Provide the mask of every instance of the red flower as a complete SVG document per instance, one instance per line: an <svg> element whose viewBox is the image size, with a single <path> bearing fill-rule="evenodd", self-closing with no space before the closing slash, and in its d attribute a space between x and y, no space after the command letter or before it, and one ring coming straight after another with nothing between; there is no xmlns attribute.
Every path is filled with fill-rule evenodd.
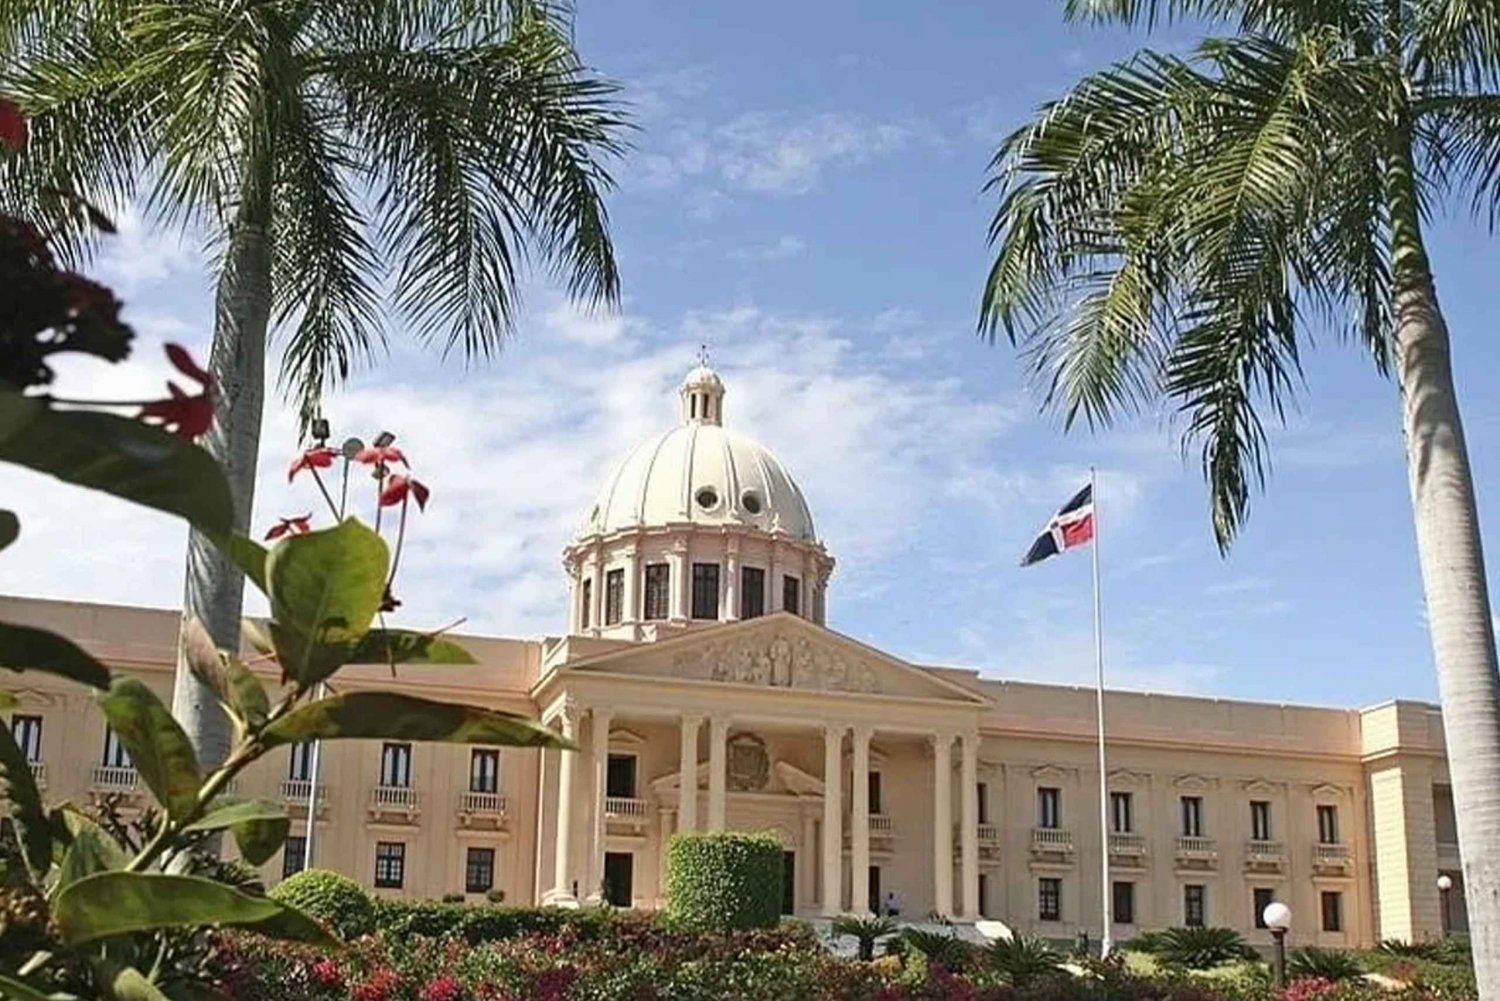
<svg viewBox="0 0 1500 1001"><path fill-rule="evenodd" d="M356 453L355 460L364 464L384 465L394 462L398 462L404 465L409 465L402 451L394 446L368 446Z"/></svg>
<svg viewBox="0 0 1500 1001"><path fill-rule="evenodd" d="M395 474L390 477L380 495L379 503L382 508L404 503L409 495L416 501L420 509L424 510L429 496L429 490L425 485L407 475Z"/></svg>
<svg viewBox="0 0 1500 1001"><path fill-rule="evenodd" d="M191 396L174 382L168 382L167 387L170 394L169 398L143 403L139 417L181 437L193 439L207 431L214 419L212 376L196 364L189 353L179 345L169 344L164 348L169 359L178 371L201 384L201 390L198 395Z"/></svg>
<svg viewBox="0 0 1500 1001"><path fill-rule="evenodd" d="M11 101L0 99L0 142L19 151L25 144L28 133L27 123L18 106Z"/></svg>
<svg viewBox="0 0 1500 1001"><path fill-rule="evenodd" d="M325 958L317 961L310 968L311 979L320 986L336 988L342 988L344 984L343 975L336 962L330 959Z"/></svg>
<svg viewBox="0 0 1500 1001"><path fill-rule="evenodd" d="M339 454L337 450L325 447L319 447L306 450L294 459L289 467L287 476L288 482L292 481L296 474L305 469L330 468Z"/></svg>
<svg viewBox="0 0 1500 1001"><path fill-rule="evenodd" d="M274 540L289 534L302 534L310 531L310 513L302 516L283 517L268 530L264 538L268 541Z"/></svg>
<svg viewBox="0 0 1500 1001"><path fill-rule="evenodd" d="M418 1001L458 1001L462 991L461 983L451 975L445 974L436 977L422 986L418 993Z"/></svg>

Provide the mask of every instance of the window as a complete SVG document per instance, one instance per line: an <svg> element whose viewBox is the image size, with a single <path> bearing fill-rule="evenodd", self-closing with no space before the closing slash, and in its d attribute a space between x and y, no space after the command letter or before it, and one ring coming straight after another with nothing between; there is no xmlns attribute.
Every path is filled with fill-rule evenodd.
<svg viewBox="0 0 1500 1001"><path fill-rule="evenodd" d="M1271 826L1271 804L1266 801L1251 801L1250 806L1251 828L1251 840L1266 841L1272 839Z"/></svg>
<svg viewBox="0 0 1500 1001"><path fill-rule="evenodd" d="M1184 888L1184 924L1189 927L1201 927L1205 925L1206 911L1205 903L1206 891L1204 886L1200 884L1185 884Z"/></svg>
<svg viewBox="0 0 1500 1001"><path fill-rule="evenodd" d="M376 843L374 885L378 888L401 889L404 883L404 870L406 851L406 845L402 842L383 842Z"/></svg>
<svg viewBox="0 0 1500 1001"><path fill-rule="evenodd" d="M1112 883L1112 914L1113 922L1119 924L1135 924L1135 883L1127 881L1117 881Z"/></svg>
<svg viewBox="0 0 1500 1001"><path fill-rule="evenodd" d="M692 600L691 617L700 620L713 620L718 618L719 598L719 565L714 563L694 563L692 570Z"/></svg>
<svg viewBox="0 0 1500 1001"><path fill-rule="evenodd" d="M1180 798L1182 826L1181 833L1184 837L1203 837L1203 802L1201 797L1193 796L1184 796Z"/></svg>
<svg viewBox="0 0 1500 1001"><path fill-rule="evenodd" d="M1038 814L1037 823L1039 828L1057 829L1060 825L1060 790L1053 787L1039 787L1037 791Z"/></svg>
<svg viewBox="0 0 1500 1001"><path fill-rule="evenodd" d="M300 742L291 745L288 774L288 779L294 781L312 781L312 760L313 742Z"/></svg>
<svg viewBox="0 0 1500 1001"><path fill-rule="evenodd" d="M36 762L41 761L42 716L17 714L12 717L11 729L15 742L27 761Z"/></svg>
<svg viewBox="0 0 1500 1001"><path fill-rule="evenodd" d="M498 781L500 752L495 749L473 749L471 753L471 762L469 782L469 791L480 793L498 793Z"/></svg>
<svg viewBox="0 0 1500 1001"><path fill-rule="evenodd" d="M620 623L623 615L624 592L624 572L622 568L608 570L606 576L604 625L614 625Z"/></svg>
<svg viewBox="0 0 1500 1001"><path fill-rule="evenodd" d="M978 877L979 916L983 918L990 918L989 895L990 878L988 874L981 872Z"/></svg>
<svg viewBox="0 0 1500 1001"><path fill-rule="evenodd" d="M411 745L407 743L385 743L382 749L379 779L380 786L405 788L411 786Z"/></svg>
<svg viewBox="0 0 1500 1001"><path fill-rule="evenodd" d="M593 594L592 579L584 579L581 584L580 605L580 628L586 630L591 627L593 602Z"/></svg>
<svg viewBox="0 0 1500 1001"><path fill-rule="evenodd" d="M869 813L878 815L883 813L881 772L871 770L868 774L868 789Z"/></svg>
<svg viewBox="0 0 1500 1001"><path fill-rule="evenodd" d="M607 759L606 782L606 797L633 798L636 792L636 779L637 759L635 755L610 754Z"/></svg>
<svg viewBox="0 0 1500 1001"><path fill-rule="evenodd" d="M765 572L762 568L745 566L741 571L740 619L750 619L762 616L765 612Z"/></svg>
<svg viewBox="0 0 1500 1001"><path fill-rule="evenodd" d="M306 866L306 836L291 835L287 837L283 845L283 856L282 877L287 878L303 870Z"/></svg>
<svg viewBox="0 0 1500 1001"><path fill-rule="evenodd" d="M786 575L783 579L783 610L795 615L800 614L800 579L794 576Z"/></svg>
<svg viewBox="0 0 1500 1001"><path fill-rule="evenodd" d="M492 889L494 884L495 850L491 848L468 847L466 854L465 877L465 891L469 893L484 893Z"/></svg>
<svg viewBox="0 0 1500 1001"><path fill-rule="evenodd" d="M1318 831L1318 839L1321 844L1339 844L1339 836L1337 806L1321 804L1316 807Z"/></svg>
<svg viewBox="0 0 1500 1001"><path fill-rule="evenodd" d="M644 602L643 617L647 620L663 620L668 618L670 613L670 566L665 563L646 564L644 582Z"/></svg>
<svg viewBox="0 0 1500 1001"><path fill-rule="evenodd" d="M1326 932L1342 932L1342 893L1335 891L1323 891L1321 895L1321 912L1322 930Z"/></svg>
<svg viewBox="0 0 1500 1001"><path fill-rule="evenodd" d="M1110 792L1111 830L1115 833L1133 833L1134 829L1133 816L1133 794L1128 792Z"/></svg>
<svg viewBox="0 0 1500 1001"><path fill-rule="evenodd" d="M129 754L121 742L117 733L111 728L106 728L103 757L101 763L106 767L129 768L132 764Z"/></svg>
<svg viewBox="0 0 1500 1001"><path fill-rule="evenodd" d="M1038 880L1038 914L1039 920L1048 921L1061 921L1061 879L1053 877L1043 877Z"/></svg>
<svg viewBox="0 0 1500 1001"><path fill-rule="evenodd" d="M977 808L977 823L982 824L989 824L988 795L988 783L979 781L976 786Z"/></svg>
<svg viewBox="0 0 1500 1001"><path fill-rule="evenodd" d="M1263 929L1267 927L1264 917L1264 911L1274 900L1274 889L1267 887L1254 887L1253 892L1253 924L1255 928Z"/></svg>

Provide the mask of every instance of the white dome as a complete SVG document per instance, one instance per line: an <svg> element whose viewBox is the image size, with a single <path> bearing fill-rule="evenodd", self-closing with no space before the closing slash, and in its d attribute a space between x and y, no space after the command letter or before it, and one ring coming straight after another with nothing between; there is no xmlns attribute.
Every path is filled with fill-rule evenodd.
<svg viewBox="0 0 1500 1001"><path fill-rule="evenodd" d="M750 438L721 427L723 386L716 372L702 367L691 372L679 391L683 401L682 424L637 445L606 480L586 518L580 535L608 534L620 530L685 523L709 526L733 525L780 533L809 543L816 540L813 521L803 494L780 461L767 449Z"/></svg>

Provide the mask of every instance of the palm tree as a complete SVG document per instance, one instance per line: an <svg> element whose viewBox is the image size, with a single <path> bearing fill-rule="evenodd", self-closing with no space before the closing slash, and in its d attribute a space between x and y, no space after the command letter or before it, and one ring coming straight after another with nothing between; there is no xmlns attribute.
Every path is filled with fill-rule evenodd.
<svg viewBox="0 0 1500 1001"><path fill-rule="evenodd" d="M215 329L210 364L218 389L216 421L204 444L224 467L236 500L238 529L249 529L262 416L268 329L280 332L280 381L308 424L324 391L385 349L384 297L418 340L471 359L493 355L511 328L518 270L529 254L546 264L577 298L613 302L619 281L602 197L611 185L602 161L620 152L623 123L612 96L616 88L584 68L572 47L566 11L545 0L12 0L0 8L0 90L19 100L31 123L29 148L0 166L0 205L70 224L79 202L57 191L113 203L140 197L166 223L193 223L209 232L217 266ZM185 614L203 619L221 648L239 644L243 577L205 538L194 533L188 555ZM212 697L179 660L174 709L205 761L219 760L228 745L227 725Z"/></svg>
<svg viewBox="0 0 1500 1001"><path fill-rule="evenodd" d="M881 938L894 934L899 928L892 919L879 915L870 915L845 914L834 918L831 925L831 932L836 937L851 937L857 940L858 959L864 961L873 961L876 942Z"/></svg>
<svg viewBox="0 0 1500 1001"><path fill-rule="evenodd" d="M1495 646L1470 469L1452 377L1448 336L1424 243L1430 208L1440 199L1459 197L1483 214L1500 211L1500 6L1490 0L1067 0L1069 17L1149 25L1167 18L1196 18L1228 28L1184 57L1149 51L1086 78L1001 143L990 183L1001 199L989 233L997 252L982 297L980 330L992 340L1002 330L1025 350L1052 406L1069 422L1105 425L1123 410L1161 400L1185 415L1185 441L1200 445L1216 538L1226 548L1245 517L1250 488L1262 480L1266 460L1262 410L1278 415L1295 390L1300 350L1313 327L1336 327L1368 351L1379 372L1394 368L1398 383L1417 539L1445 722L1479 979L1485 998L1500 998L1500 717Z"/></svg>

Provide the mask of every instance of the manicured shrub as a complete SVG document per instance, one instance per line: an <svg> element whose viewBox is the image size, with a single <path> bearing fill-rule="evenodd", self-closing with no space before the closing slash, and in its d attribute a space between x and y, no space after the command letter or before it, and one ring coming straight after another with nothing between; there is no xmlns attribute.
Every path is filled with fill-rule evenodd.
<svg viewBox="0 0 1500 1001"><path fill-rule="evenodd" d="M1162 933L1154 952L1161 960L1169 965L1191 970L1207 970L1231 961L1252 956L1253 952L1239 933L1233 929L1224 927L1175 927Z"/></svg>
<svg viewBox="0 0 1500 1001"><path fill-rule="evenodd" d="M906 955L908 959L914 952L923 957L928 968L936 966L949 971L965 968L972 947L952 932L942 932L913 928L907 928L902 931L901 937L907 949Z"/></svg>
<svg viewBox="0 0 1500 1001"><path fill-rule="evenodd" d="M1322 978L1332 982L1347 980L1361 976L1365 971L1363 965L1355 955L1347 951L1314 947L1305 947L1294 950L1288 958L1287 968L1290 975L1301 978Z"/></svg>
<svg viewBox="0 0 1500 1001"><path fill-rule="evenodd" d="M778 839L767 834L721 833L674 835L668 844L666 888L669 918L682 928L720 930L772 927L779 921L781 908L783 849Z"/></svg>
<svg viewBox="0 0 1500 1001"><path fill-rule="evenodd" d="M329 870L309 869L294 874L273 887L267 894L271 898L296 908L325 923L344 938L354 938L373 931L375 916L374 904L367 892L356 881L341 873Z"/></svg>

